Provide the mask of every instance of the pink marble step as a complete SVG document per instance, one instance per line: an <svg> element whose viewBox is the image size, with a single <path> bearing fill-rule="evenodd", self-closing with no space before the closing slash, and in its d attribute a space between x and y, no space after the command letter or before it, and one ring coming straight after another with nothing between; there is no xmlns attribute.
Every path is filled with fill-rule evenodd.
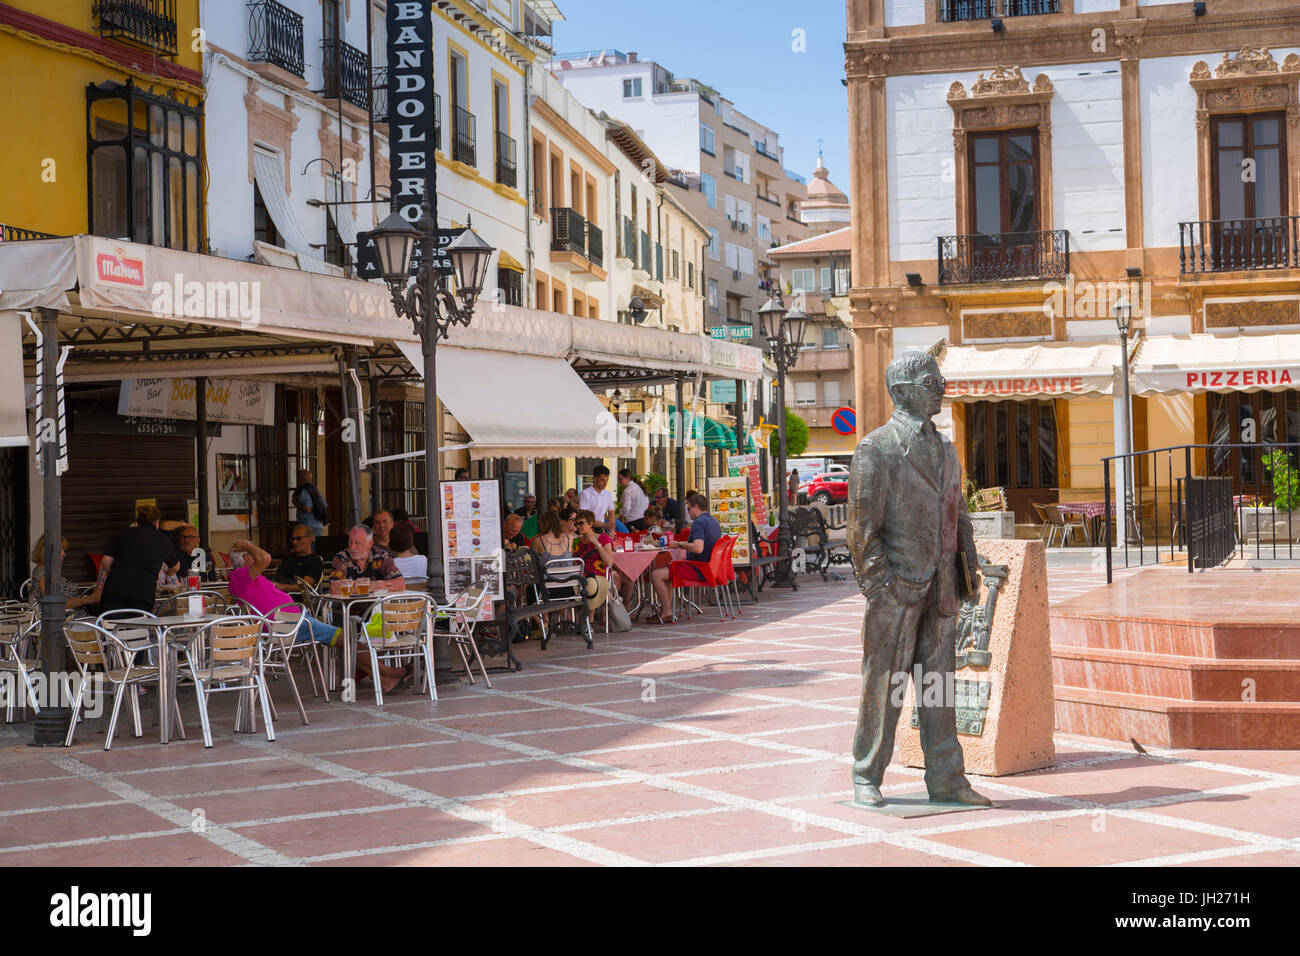
<svg viewBox="0 0 1300 956"><path fill-rule="evenodd" d="M1063 610L1059 604L1051 613L1052 640L1055 645L1124 650L1142 653L1214 659L1285 660L1300 660L1300 624L1282 621L1270 623L1235 623L1228 614L1221 622L1197 622Z"/></svg>
<svg viewBox="0 0 1300 956"><path fill-rule="evenodd" d="M1221 661L1102 648L1052 644L1053 682L1062 686L1167 698L1185 701L1212 701L1239 702L1252 695L1256 701L1300 701L1300 660L1235 660Z"/></svg>
<svg viewBox="0 0 1300 956"><path fill-rule="evenodd" d="M1057 685L1055 689L1057 731L1119 740L1136 739L1139 743L1176 748L1219 749L1300 749L1300 702L1188 702L1172 699Z"/></svg>

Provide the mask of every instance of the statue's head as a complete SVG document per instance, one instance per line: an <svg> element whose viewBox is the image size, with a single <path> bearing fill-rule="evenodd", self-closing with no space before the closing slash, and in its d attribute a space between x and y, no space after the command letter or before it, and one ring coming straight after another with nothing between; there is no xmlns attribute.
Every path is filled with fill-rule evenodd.
<svg viewBox="0 0 1300 956"><path fill-rule="evenodd" d="M896 357L887 365L885 375L886 386L896 407L918 418L930 418L940 412L947 382L941 374L937 360L927 352L909 350Z"/></svg>

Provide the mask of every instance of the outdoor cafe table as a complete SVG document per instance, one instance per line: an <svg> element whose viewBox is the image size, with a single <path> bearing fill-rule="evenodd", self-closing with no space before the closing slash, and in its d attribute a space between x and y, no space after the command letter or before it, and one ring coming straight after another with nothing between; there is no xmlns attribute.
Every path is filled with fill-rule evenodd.
<svg viewBox="0 0 1300 956"><path fill-rule="evenodd" d="M205 614L200 616L178 615L159 617L124 618L112 621L115 627L133 627L145 628L157 631L157 653L159 670L158 717L160 743L166 744L170 742L172 729L171 724L178 666L176 658L176 643L170 639L173 632L196 629L208 623L229 615L223 614ZM237 722L237 730L245 729ZM244 710L251 713L251 705Z"/></svg>
<svg viewBox="0 0 1300 956"><path fill-rule="evenodd" d="M640 585L643 575L652 567L655 560L660 554L668 553L673 560L680 560L685 557L685 550L678 548L648 548L629 551L615 549L613 565L624 576L638 583L636 606L628 609L629 613L637 613L642 605Z"/></svg>
<svg viewBox="0 0 1300 956"><path fill-rule="evenodd" d="M342 646L344 687L352 689L351 700L345 695L345 702L356 702L355 650L358 638L355 632L353 621L354 615L354 607L369 605L393 592L385 590L372 590L365 594L336 595L328 592L320 593L321 603L341 609L343 638ZM337 673L333 665L332 655L327 655L327 672L326 677L330 690L338 687Z"/></svg>

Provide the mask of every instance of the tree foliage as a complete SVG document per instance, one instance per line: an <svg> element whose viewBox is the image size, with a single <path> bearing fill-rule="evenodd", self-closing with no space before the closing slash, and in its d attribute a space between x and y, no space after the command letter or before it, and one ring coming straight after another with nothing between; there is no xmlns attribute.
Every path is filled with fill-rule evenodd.
<svg viewBox="0 0 1300 956"><path fill-rule="evenodd" d="M797 458L805 452L810 438L810 432L809 427L805 421L787 407L785 428L786 434L786 453L788 458Z"/></svg>

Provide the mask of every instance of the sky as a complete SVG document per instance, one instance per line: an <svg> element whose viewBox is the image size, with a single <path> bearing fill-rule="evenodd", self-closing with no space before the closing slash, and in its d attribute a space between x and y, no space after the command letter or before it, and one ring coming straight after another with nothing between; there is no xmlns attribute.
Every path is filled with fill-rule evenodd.
<svg viewBox="0 0 1300 956"><path fill-rule="evenodd" d="M810 179L816 164L819 137L832 181L845 192L849 191L847 89L842 85L846 12L844 0L804 0L800 3L775 0L555 0L566 19L554 25L553 44L558 54L605 47L638 54L642 60L654 60L678 77L695 77L733 102L740 111L778 132L786 167Z"/></svg>

